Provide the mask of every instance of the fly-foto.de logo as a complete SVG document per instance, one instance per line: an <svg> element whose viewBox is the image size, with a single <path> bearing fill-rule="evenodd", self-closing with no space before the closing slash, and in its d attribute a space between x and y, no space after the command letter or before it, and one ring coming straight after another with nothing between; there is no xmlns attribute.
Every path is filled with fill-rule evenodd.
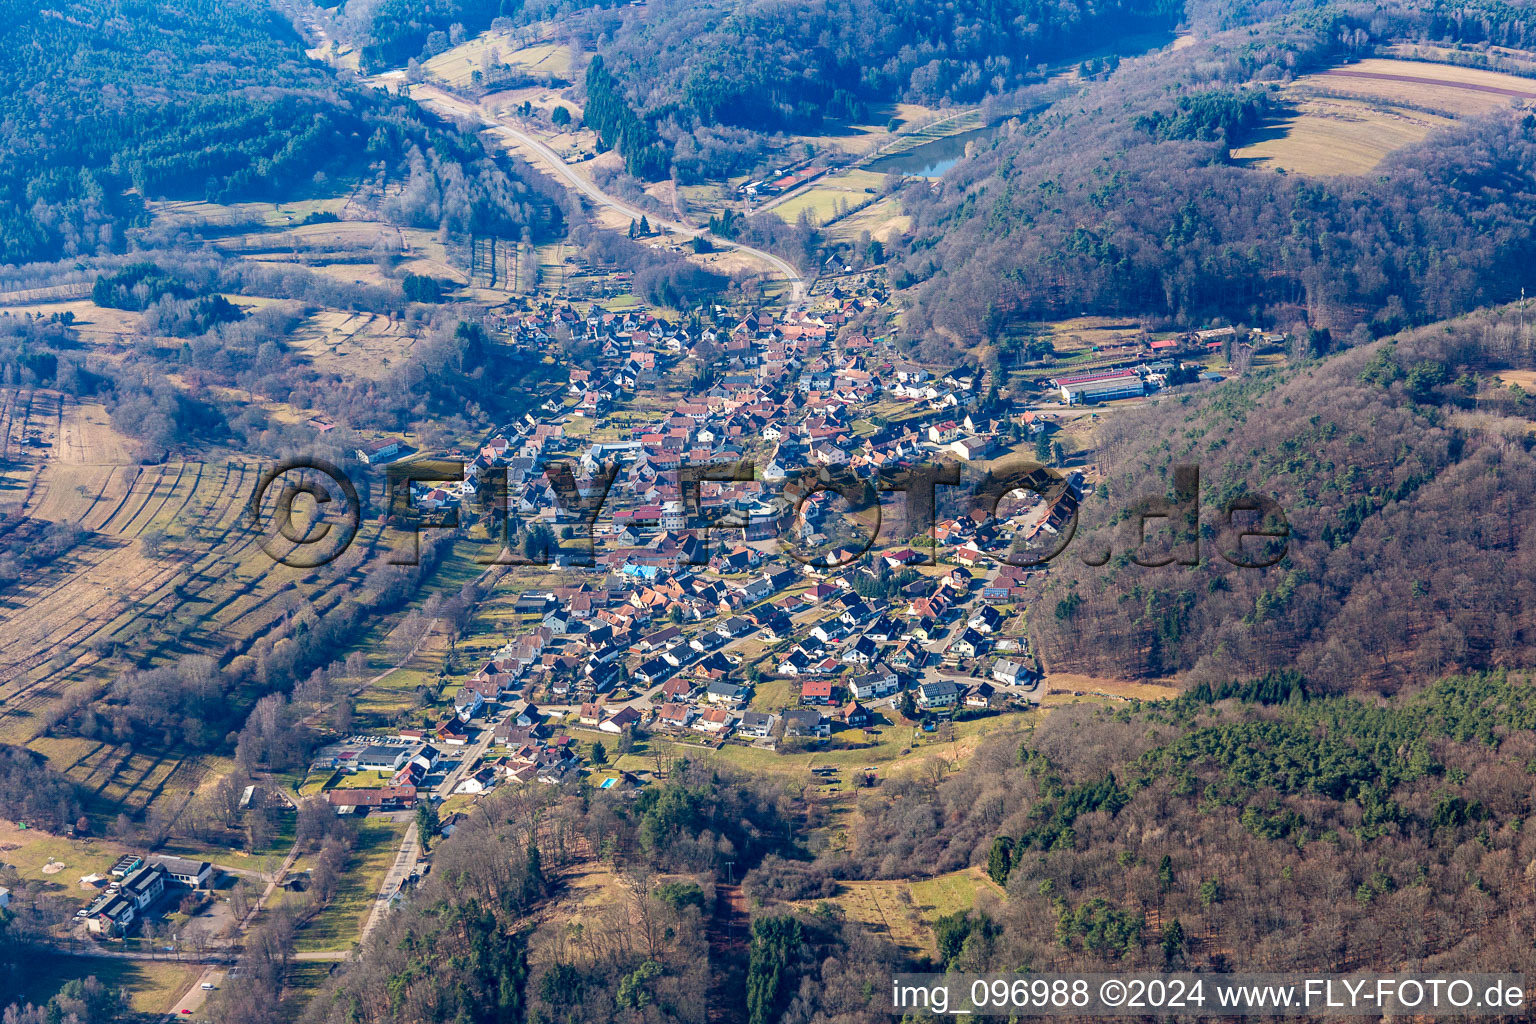
<svg viewBox="0 0 1536 1024"><path fill-rule="evenodd" d="M1226 500L1202 521L1199 468L1188 464L1172 467L1172 493L1134 500L1109 519L1120 528L1112 539L1077 540L1083 494L1081 477L1023 458L998 460L982 469L952 461L889 467L863 474L843 465L780 471L768 482L751 460L682 465L668 482L672 499L646 505L620 495L618 463L606 463L579 479L575 463L554 459L514 485L503 466L468 467L462 460L422 460L386 466L380 522L401 535L393 545L393 564L416 564L421 530L457 530L471 516L500 541L483 564L594 566L598 539L674 533L694 539L680 550L678 564L706 565L723 536L767 542L782 556L816 568L833 569L852 563L873 548L909 538L909 565L936 564L939 508L978 525L967 544L996 562L1024 568L1044 567L1075 546L1082 563L1097 567L1115 560L1147 567L1200 564L1203 541L1234 566L1263 569L1284 559L1291 529L1282 509L1269 496L1248 493ZM281 563L311 569L337 558L358 535L368 489L322 459L293 459L267 470L249 503L250 516L268 554ZM303 495L309 502L302 527L295 520L295 503Z"/></svg>

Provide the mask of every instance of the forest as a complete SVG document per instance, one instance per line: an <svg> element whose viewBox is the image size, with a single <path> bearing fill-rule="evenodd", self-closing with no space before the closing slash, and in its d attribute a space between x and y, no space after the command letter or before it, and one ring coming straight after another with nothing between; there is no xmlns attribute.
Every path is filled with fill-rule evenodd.
<svg viewBox="0 0 1536 1024"><path fill-rule="evenodd" d="M990 149L961 164L937 189L912 184L902 197L915 222L910 243L898 253L892 283L908 290L916 313L908 327L914 337L939 328L974 344L1018 330L1022 322L1094 310L1199 326L1211 319L1286 327L1298 322L1347 332L1362 323L1375 335L1514 297L1536 246L1531 230L1536 119L1514 110L1461 121L1393 154L1371 175L1312 179L1236 166L1228 151L1276 102L1269 91L1305 72L1373 53L1375 46L1404 38L1531 45L1530 23L1494 5L1452 20L1440 4L1398 6L1389 11L1340 3L1295 8L1174 52L1123 62L1114 73L1036 115L1010 121Z"/></svg>
<svg viewBox="0 0 1536 1024"><path fill-rule="evenodd" d="M360 47L360 64L365 72L374 73L405 65L408 60L423 54L435 32L447 40L449 31L456 29L458 35L486 30L496 18L515 14L523 5L514 0L381 0L372 10L369 26L371 38Z"/></svg>
<svg viewBox="0 0 1536 1024"><path fill-rule="evenodd" d="M489 160L476 138L428 125L414 108L381 92L343 84L306 55L291 25L261 0L195 0L174 6L129 0L45 10L8 0L0 9L0 118L8 127L0 146L0 262L14 264L126 250L130 232L146 225L145 199L203 200L220 203L328 194L376 161L399 169L435 216L430 225L517 238L526 227L537 236L561 230L561 209ZM419 209L407 222L420 224Z"/></svg>
<svg viewBox="0 0 1536 1024"><path fill-rule="evenodd" d="M1082 503L1079 534L1036 585L1032 623L1045 663L1055 670L1110 675L1159 676L1185 672L1191 685L1257 677L1286 668L1300 670L1313 685L1337 692L1364 686L1390 692L1408 682L1454 670L1526 665L1535 642L1536 592L1530 581L1536 529L1531 513L1536 466L1531 429L1536 407L1524 390L1494 381L1500 367L1532 365L1536 340L1516 307L1422 327L1320 359L1306 355L1302 338L1292 364L1116 415L1102 423L1095 457L1107 475ZM1174 465L1199 467L1200 565L1144 566L1172 550L1154 518L1141 548L1126 531L1139 501L1168 494ZM1290 526L1284 559L1269 568L1242 568L1221 556L1235 546L1252 553L1256 541L1235 541L1224 525L1224 505L1246 493L1273 500ZM1084 564L1107 548L1113 557L1100 568Z"/></svg>
<svg viewBox="0 0 1536 1024"><path fill-rule="evenodd" d="M516 1022L699 1022L706 1018L713 968L704 926L713 912L716 884L733 865L737 874L756 863L767 850L791 850L781 798L768 783L679 761L666 780L633 799L540 786L501 789L438 846L432 872L410 903L386 919L357 965L336 975L304 1013L309 1022L423 1022L464 1019ZM574 926L538 911L564 887L586 857L581 851L594 851L612 890ZM259 971L219 994L221 1019L241 1023L270 1020L280 993L262 982Z"/></svg>
<svg viewBox="0 0 1536 1024"><path fill-rule="evenodd" d="M871 109L898 100L936 105L943 101L976 102L986 93L1005 91L1039 74L1040 68L1137 32L1171 29L1182 13L1182 5L1162 0L1147 2L1053 0L995 3L968 0L944 5L832 0L794 7L748 2L716 8L665 0L643 16L599 10L587 15L612 30L602 51L646 111L664 116L675 112L703 123L773 128L814 126L825 120L860 122L870 117Z"/></svg>
<svg viewBox="0 0 1536 1024"><path fill-rule="evenodd" d="M1403 692L1394 704L1295 691L1289 699L1268 705L1239 698L1106 708L1084 706L1056 711L1018 739L999 739L938 786L918 779L863 802L867 822L847 860L822 858L836 875L930 873L981 864L1009 893L956 922L946 965L968 972L1025 968L1285 970L1326 962L1344 970L1413 963L1493 966L1530 956L1522 935L1534 910L1527 870L1536 852L1526 830L1535 707L1529 678L1497 672L1448 678Z"/></svg>
<svg viewBox="0 0 1536 1024"><path fill-rule="evenodd" d="M635 174L656 179L669 171L665 154L649 155L660 138L672 152L671 166L686 180L729 172L757 155L751 143L734 132L815 131L825 123L869 123L897 101L928 104L971 103L1041 78L1043 69L1133 35L1171 30L1183 6L1166 0L1151 2L1052 0L998 3L968 1L946 4L828 0L793 6L748 1L718 6L659 0L643 8L598 6L572 15L570 23L582 39L592 41L606 66L603 106L624 105L633 127L621 134L604 131L606 144L617 146Z"/></svg>

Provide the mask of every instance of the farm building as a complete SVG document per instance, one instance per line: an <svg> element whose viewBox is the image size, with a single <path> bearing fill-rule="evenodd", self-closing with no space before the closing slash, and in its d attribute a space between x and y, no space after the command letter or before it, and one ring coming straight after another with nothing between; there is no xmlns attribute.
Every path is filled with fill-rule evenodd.
<svg viewBox="0 0 1536 1024"><path fill-rule="evenodd" d="M402 443L398 439L384 438L364 444L353 451L356 457L366 465L377 465L388 461L399 455L402 450Z"/></svg>

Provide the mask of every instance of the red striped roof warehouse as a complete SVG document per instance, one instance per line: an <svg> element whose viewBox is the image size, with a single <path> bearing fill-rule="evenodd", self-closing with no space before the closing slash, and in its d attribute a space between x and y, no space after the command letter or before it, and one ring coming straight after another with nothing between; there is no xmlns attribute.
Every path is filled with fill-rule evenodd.
<svg viewBox="0 0 1536 1024"><path fill-rule="evenodd" d="M1054 383L1056 387L1071 386L1102 381L1118 380L1138 376L1133 369L1116 370L1093 372L1067 376L1055 379Z"/></svg>

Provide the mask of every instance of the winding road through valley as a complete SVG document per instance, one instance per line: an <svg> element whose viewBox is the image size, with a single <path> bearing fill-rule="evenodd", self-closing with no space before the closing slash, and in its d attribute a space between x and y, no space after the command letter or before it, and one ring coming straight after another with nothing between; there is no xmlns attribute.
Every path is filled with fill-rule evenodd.
<svg viewBox="0 0 1536 1024"><path fill-rule="evenodd" d="M787 261L771 253L717 236L698 226L663 218L638 208L605 192L569 164L557 153L536 136L522 129L508 119L497 116L482 105L460 98L432 84L416 84L410 90L412 98L423 105L440 113L477 121L536 155L562 184L577 191L594 205L612 210L637 222L643 217L673 233L690 238L703 237L718 249L738 252L753 259L784 279L791 289L791 306L802 304L806 294L806 283Z"/></svg>

